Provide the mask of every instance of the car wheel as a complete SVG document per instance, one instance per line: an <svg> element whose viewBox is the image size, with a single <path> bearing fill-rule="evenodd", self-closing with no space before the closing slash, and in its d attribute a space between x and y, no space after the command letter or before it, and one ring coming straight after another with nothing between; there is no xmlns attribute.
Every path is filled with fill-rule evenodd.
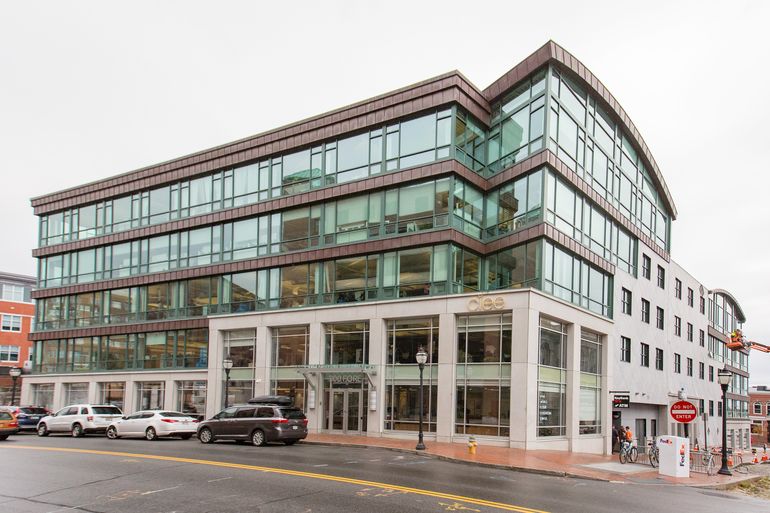
<svg viewBox="0 0 770 513"><path fill-rule="evenodd" d="M299 440L288 440L284 441L285 445L290 446L295 444Z"/></svg>
<svg viewBox="0 0 770 513"><path fill-rule="evenodd" d="M210 429L208 428L204 428L199 431L198 437L200 442L206 444L211 443L214 441L214 437Z"/></svg>
<svg viewBox="0 0 770 513"><path fill-rule="evenodd" d="M43 437L48 436L49 432L46 425L44 424L40 424L37 428L37 432L38 436Z"/></svg>
<svg viewBox="0 0 770 513"><path fill-rule="evenodd" d="M72 437L80 437L84 435L82 426L79 424L75 424L72 426L71 433Z"/></svg>
<svg viewBox="0 0 770 513"><path fill-rule="evenodd" d="M0 435L0 441L6 440L7 439L9 435Z"/></svg>
<svg viewBox="0 0 770 513"><path fill-rule="evenodd" d="M106 431L106 435L108 439L118 439L119 437L116 429L114 426L110 426Z"/></svg>
<svg viewBox="0 0 770 513"><path fill-rule="evenodd" d="M155 429L152 427L148 427L145 433L145 438L149 441L154 441L158 439L157 433Z"/></svg>
<svg viewBox="0 0 770 513"><path fill-rule="evenodd" d="M252 442L254 446L261 446L265 445L266 440L265 439L265 435L263 431L258 429L252 433L251 438Z"/></svg>
<svg viewBox="0 0 770 513"><path fill-rule="evenodd" d="M192 436L193 435L189 433L187 434L180 435L180 438L183 440L189 440Z"/></svg>

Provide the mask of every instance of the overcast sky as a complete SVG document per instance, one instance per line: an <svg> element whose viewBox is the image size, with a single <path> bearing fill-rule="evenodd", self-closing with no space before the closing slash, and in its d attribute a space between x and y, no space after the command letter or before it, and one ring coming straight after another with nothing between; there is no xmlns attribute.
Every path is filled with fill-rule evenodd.
<svg viewBox="0 0 770 513"><path fill-rule="evenodd" d="M770 344L770 200L767 151L770 146L769 42L770 2L575 2L399 2L200 2L187 0L175 2L3 2L0 6L0 201L3 241L0 270L34 275L36 267L30 253L36 242L37 224L29 204L29 198L163 161L283 125L456 69L482 89L551 38L575 55L610 89L638 127L656 159L678 207L679 217L673 225L672 257L708 288L725 288L735 295L748 317L745 332L750 338ZM751 352L752 384L770 384L770 354Z"/></svg>

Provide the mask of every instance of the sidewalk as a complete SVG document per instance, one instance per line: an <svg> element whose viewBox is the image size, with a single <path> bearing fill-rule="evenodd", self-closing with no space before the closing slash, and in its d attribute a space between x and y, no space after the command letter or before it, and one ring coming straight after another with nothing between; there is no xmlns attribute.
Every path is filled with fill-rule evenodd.
<svg viewBox="0 0 770 513"><path fill-rule="evenodd" d="M697 473L691 473L689 478L675 478L659 475L657 470L646 464L620 464L617 455L607 456L557 451L517 449L479 445L475 455L469 455L465 444L426 441L427 450L419 452L436 458L458 462L557 476L640 484L663 484L705 487L721 487L768 474L769 465L755 466L749 474L736 473L732 476L708 475ZM408 440L391 438L342 435L322 433L310 434L304 442L314 444L380 448L413 453L418 453L415 449L416 440Z"/></svg>

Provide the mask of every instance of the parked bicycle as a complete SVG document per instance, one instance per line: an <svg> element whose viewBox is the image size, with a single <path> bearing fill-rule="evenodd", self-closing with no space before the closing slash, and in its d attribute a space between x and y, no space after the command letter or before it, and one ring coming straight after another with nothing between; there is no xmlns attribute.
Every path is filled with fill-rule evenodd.
<svg viewBox="0 0 770 513"><path fill-rule="evenodd" d="M659 463L659 451L656 440L657 439L653 438L651 443L647 449L647 453L648 459L652 467L654 468L658 467Z"/></svg>
<svg viewBox="0 0 770 513"><path fill-rule="evenodd" d="M635 463L638 458L638 449L629 442L627 441L622 444L619 454L620 463L624 464L630 461L630 462Z"/></svg>

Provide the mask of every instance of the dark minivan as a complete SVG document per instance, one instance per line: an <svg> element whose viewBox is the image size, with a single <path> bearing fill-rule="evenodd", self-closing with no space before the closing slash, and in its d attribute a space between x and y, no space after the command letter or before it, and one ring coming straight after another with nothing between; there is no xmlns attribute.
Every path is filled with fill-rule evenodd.
<svg viewBox="0 0 770 513"><path fill-rule="evenodd" d="M307 437L307 419L303 412L298 408L286 405L286 401L281 400L273 396L269 396L271 402L260 402L259 398L252 400L249 404L232 406L220 412L210 419L201 422L197 430L198 439L203 443L211 443L217 440L251 441L255 446L261 446L269 442L282 442L287 445L291 445Z"/></svg>

